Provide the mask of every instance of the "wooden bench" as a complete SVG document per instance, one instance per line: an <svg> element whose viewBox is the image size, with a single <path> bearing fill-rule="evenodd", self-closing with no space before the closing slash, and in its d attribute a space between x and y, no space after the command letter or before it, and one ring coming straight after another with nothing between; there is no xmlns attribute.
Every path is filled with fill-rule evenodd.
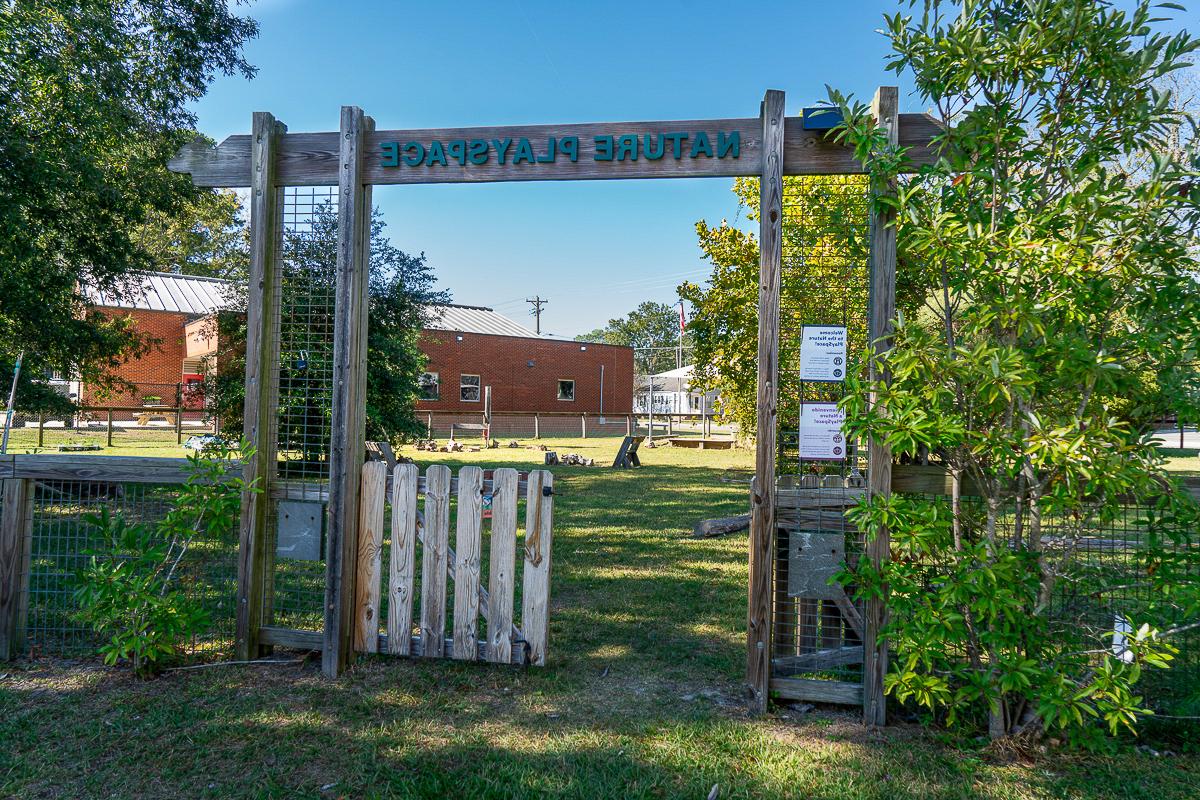
<svg viewBox="0 0 1200 800"><path fill-rule="evenodd" d="M645 436L626 436L623 440L615 460L612 466L616 468L640 467L640 461L638 457L638 450Z"/></svg>

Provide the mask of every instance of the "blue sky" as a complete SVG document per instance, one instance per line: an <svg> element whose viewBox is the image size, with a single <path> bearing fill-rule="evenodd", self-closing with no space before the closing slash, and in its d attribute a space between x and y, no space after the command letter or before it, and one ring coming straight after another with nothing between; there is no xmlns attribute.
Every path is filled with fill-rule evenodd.
<svg viewBox="0 0 1200 800"><path fill-rule="evenodd" d="M879 84L897 82L884 68L887 41L878 32L884 12L897 9L896 2L741 2L572 3L568 0L432 3L265 0L248 7L262 28L246 55L260 71L254 81L223 77L196 106L201 130L217 139L248 131L253 110L271 111L294 132L337 129L340 105L357 104L376 120L378 129L535 123L657 120L756 116L764 89L785 89L789 115L824 97L827 83L867 100ZM682 278L701 279L708 273L693 232L696 220L734 219L738 212L729 179L702 179L376 187L375 202L384 212L392 242L408 252L424 251L456 302L492 306L519 321L531 323L525 298L538 294L551 300L543 313L543 330L567 336L592 330L646 300L675 303L674 287ZM901 111L924 111L901 78Z"/></svg>

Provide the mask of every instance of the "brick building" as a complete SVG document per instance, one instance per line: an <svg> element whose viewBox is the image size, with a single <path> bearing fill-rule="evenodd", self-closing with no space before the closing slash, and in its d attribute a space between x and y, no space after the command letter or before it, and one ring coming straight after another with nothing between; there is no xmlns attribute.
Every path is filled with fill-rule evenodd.
<svg viewBox="0 0 1200 800"><path fill-rule="evenodd" d="M418 410L467 413L482 412L485 388L491 386L493 412L563 412L623 415L632 411L634 362L633 348L542 337L486 307L450 305L439 308L439 317L421 336L421 349L429 359Z"/></svg>
<svg viewBox="0 0 1200 800"><path fill-rule="evenodd" d="M135 297L117 297L98 292L90 292L90 299L101 313L111 316L129 316L139 330L158 340L147 353L120 366L116 375L136 385L130 390L101 396L94 387L83 385L78 388L81 405L126 406L185 406L199 409L203 407L202 388L205 358L216 350L216 343L211 337L211 317L224 303L225 280L161 273L144 273L140 294ZM127 411L117 418L130 417Z"/></svg>
<svg viewBox="0 0 1200 800"><path fill-rule="evenodd" d="M482 413L486 388L491 387L493 412L561 412L621 415L631 413L633 400L633 352L631 348L542 337L488 308L447 304L437 309L436 321L423 332L419 345L429 360L418 407L422 412ZM206 360L218 351L211 316L224 305L225 280L159 273L145 273L141 295L131 299L93 293L91 299L104 314L132 316L138 328L159 340L150 352L121 366L116 373L138 386L135 391L101 399L86 385L78 392L84 405L152 406L157 404L201 408L204 400L200 392Z"/></svg>

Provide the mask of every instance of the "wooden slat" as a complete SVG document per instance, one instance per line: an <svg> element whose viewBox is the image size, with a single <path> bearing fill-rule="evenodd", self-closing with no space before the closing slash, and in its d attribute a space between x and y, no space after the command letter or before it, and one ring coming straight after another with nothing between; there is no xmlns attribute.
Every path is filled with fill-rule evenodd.
<svg viewBox="0 0 1200 800"><path fill-rule="evenodd" d="M522 615L521 623L529 651L529 663L540 666L545 664L548 640L551 562L553 530L553 475L550 471L539 470L530 473L528 484L523 574Z"/></svg>
<svg viewBox="0 0 1200 800"><path fill-rule="evenodd" d="M283 647L294 649L320 651L324 646L324 637L322 631L310 631L286 628L275 626L262 626L260 630L260 640L265 645Z"/></svg>
<svg viewBox="0 0 1200 800"><path fill-rule="evenodd" d="M489 662L508 663L512 656L512 634L518 494L516 469L497 469L494 478L489 566L488 643L485 656Z"/></svg>
<svg viewBox="0 0 1200 800"><path fill-rule="evenodd" d="M390 561L388 588L389 595L387 629L390 653L394 655L409 655L412 630L414 574L418 511L417 486L418 468L415 464L397 464L393 474Z"/></svg>
<svg viewBox="0 0 1200 800"><path fill-rule="evenodd" d="M837 667L862 663L863 657L863 648L859 646L847 646L843 647L833 647L802 655L772 658L772 669L779 671L819 671L832 669Z"/></svg>
<svg viewBox="0 0 1200 800"><path fill-rule="evenodd" d="M952 491L951 477L947 469L940 465L892 465L891 491L919 494L950 495ZM973 477L969 475L963 475L961 483L961 495L966 496L981 496L980 489Z"/></svg>
<svg viewBox="0 0 1200 800"><path fill-rule="evenodd" d="M255 455L244 463L243 480L259 491L243 491L239 548L236 629L236 653L240 661L259 656L258 628L264 623L264 609L268 495L275 457L273 452L278 355L278 273L276 264L280 234L280 210L276 177L277 147L287 128L267 113L254 113L250 179L250 271L248 280L246 362L243 437L255 447Z"/></svg>
<svg viewBox="0 0 1200 800"><path fill-rule="evenodd" d="M359 508L359 532L355 603L355 629L354 648L360 652L376 652L379 629L381 582L381 564L385 510L385 490L388 466L382 462L366 462L362 468Z"/></svg>
<svg viewBox="0 0 1200 800"><path fill-rule="evenodd" d="M734 118L726 119L507 126L492 127L384 130L366 136L365 181L376 185L421 183L757 176L760 172L763 136L759 118ZM561 156L551 163L499 164L492 151L485 165L459 164L452 158L447 165L383 168L381 143L417 141L426 145L433 140L445 142L457 139L529 139L538 154L546 152L548 137L560 138L579 136L579 154L576 162ZM738 132L741 141L739 158L674 158L596 161L595 136L634 135L644 142L644 136L684 132L691 134L705 131L715 145L717 132ZM186 146L168 163L173 172L190 173L196 186L237 188L249 185L250 163L250 136L233 135L214 149L199 141ZM338 183L339 133L333 132L288 134L280 144L280 181L286 185L334 185ZM823 131L804 130L799 117L787 119L782 162L783 175L863 173L864 169L848 148L829 139ZM902 143L913 148L909 153L916 165L933 162L931 139L940 131L936 122L925 114L904 115L909 133Z"/></svg>
<svg viewBox="0 0 1200 800"><path fill-rule="evenodd" d="M892 209L873 205L870 213L871 257L869 326L871 344L877 355L890 349L895 314L896 244L895 216ZM879 633L887 622L886 588L881 596L873 594L867 601L864 616L863 706L865 724L882 726L886 720L884 685L888 659L887 642ZM892 477L892 455L890 446L883 439L872 437L868 444L868 491L871 497L890 494ZM885 127L890 145L899 142L898 87L879 87L872 102L872 113L877 125ZM889 556L891 535L885 525L869 533L865 553L877 570ZM894 193L894 187L876 180L870 189L876 197ZM871 380L887 381L886 373L880 371L877 361L872 357L869 367ZM869 400L875 413L886 413L886 409L879 407L877 397L873 396Z"/></svg>
<svg viewBox="0 0 1200 800"><path fill-rule="evenodd" d="M843 508L854 506L865 493L865 488L776 488L776 509L802 509Z"/></svg>
<svg viewBox="0 0 1200 800"><path fill-rule="evenodd" d="M851 631L861 640L865 635L865 624L862 616L847 594L844 590L835 596L834 601Z"/></svg>
<svg viewBox="0 0 1200 800"><path fill-rule="evenodd" d="M863 688L861 684L841 681L797 678L774 678L770 680L770 695L786 700L851 705L860 706L863 702Z"/></svg>
<svg viewBox="0 0 1200 800"><path fill-rule="evenodd" d="M462 660L475 660L477 651L481 552L482 468L468 465L460 470L457 508L454 569L455 579L452 658Z"/></svg>
<svg viewBox="0 0 1200 800"><path fill-rule="evenodd" d="M760 166L760 268L759 272L756 464L751 513L747 639L747 679L755 709L764 713L767 707L772 623L772 569L776 531L774 501L780 285L782 246L782 213L784 138L784 92L771 90L767 92L762 105L760 122L764 146Z"/></svg>
<svg viewBox="0 0 1200 800"><path fill-rule="evenodd" d="M444 655L444 645L447 553L449 532L450 470L447 466L437 465L427 468L427 490L425 496L425 529L423 533L421 616L421 654L428 657L439 657Z"/></svg>
<svg viewBox="0 0 1200 800"><path fill-rule="evenodd" d="M366 267L364 231L371 214L365 198L363 172L363 141L368 123L359 107L342 107L338 163L339 200L333 356L329 500L327 508L325 636L322 664L324 674L334 678L351 663L353 652L353 602L357 548L359 469L365 458L365 419L362 412L365 402L365 363L361 327L367 314Z"/></svg>
<svg viewBox="0 0 1200 800"><path fill-rule="evenodd" d="M0 660L8 660L15 657L21 649L24 625L20 613L27 587L26 544L30 537L32 489L32 482L22 479L7 479L2 481L2 505L0 509Z"/></svg>

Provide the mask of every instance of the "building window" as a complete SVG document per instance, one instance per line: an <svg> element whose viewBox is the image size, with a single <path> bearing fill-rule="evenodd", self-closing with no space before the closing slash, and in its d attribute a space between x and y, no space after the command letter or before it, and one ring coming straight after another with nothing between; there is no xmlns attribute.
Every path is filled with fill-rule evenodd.
<svg viewBox="0 0 1200 800"><path fill-rule="evenodd" d="M558 379L557 399L561 401L575 401L575 381L572 379Z"/></svg>
<svg viewBox="0 0 1200 800"><path fill-rule="evenodd" d="M460 400L464 402L478 402L480 399L480 375L474 375L462 374L460 377Z"/></svg>
<svg viewBox="0 0 1200 800"><path fill-rule="evenodd" d="M439 373L435 372L424 372L419 381L419 400L438 400L440 396L440 384Z"/></svg>

